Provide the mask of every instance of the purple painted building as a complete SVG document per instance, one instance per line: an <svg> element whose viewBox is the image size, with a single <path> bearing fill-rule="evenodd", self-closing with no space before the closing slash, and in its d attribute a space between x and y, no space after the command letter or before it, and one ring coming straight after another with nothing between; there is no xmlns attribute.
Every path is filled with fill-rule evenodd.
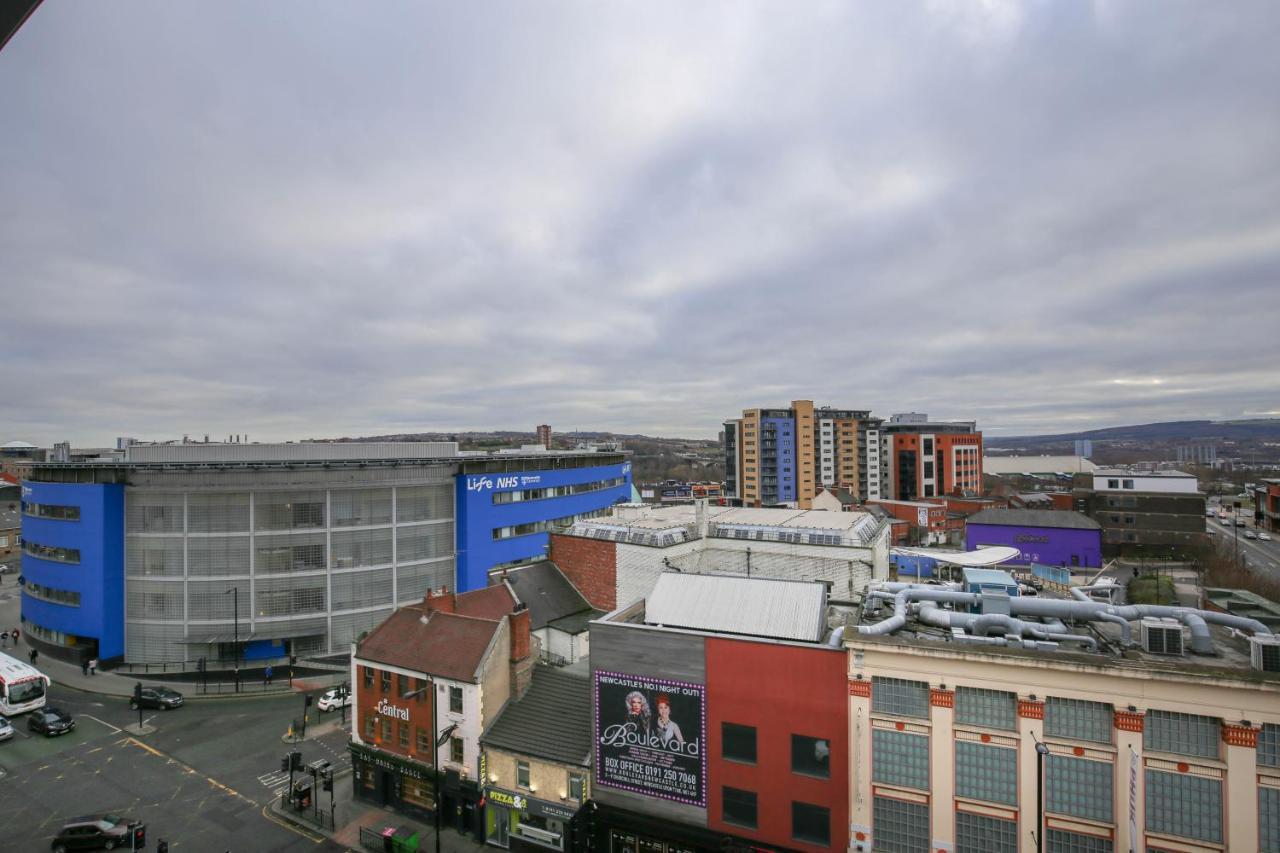
<svg viewBox="0 0 1280 853"><path fill-rule="evenodd" d="M966 525L966 551L994 545L1015 547L1020 553L1019 563L1038 563L1056 566L1101 567L1101 527L1097 522L1079 512L1067 511L1016 509L987 509L970 516Z"/></svg>

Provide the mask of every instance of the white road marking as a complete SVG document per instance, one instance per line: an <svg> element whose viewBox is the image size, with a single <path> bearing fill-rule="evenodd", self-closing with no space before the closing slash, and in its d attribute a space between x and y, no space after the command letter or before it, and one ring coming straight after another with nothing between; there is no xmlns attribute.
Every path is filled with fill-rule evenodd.
<svg viewBox="0 0 1280 853"><path fill-rule="evenodd" d="M88 714L83 714L81 715L109 728L115 733L121 733L122 729L103 721L98 718Z"/></svg>

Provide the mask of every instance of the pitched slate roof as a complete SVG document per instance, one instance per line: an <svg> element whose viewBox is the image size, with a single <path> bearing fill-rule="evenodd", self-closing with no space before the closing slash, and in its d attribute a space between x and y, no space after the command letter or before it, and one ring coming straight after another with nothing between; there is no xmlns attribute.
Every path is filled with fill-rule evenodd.
<svg viewBox="0 0 1280 853"><path fill-rule="evenodd" d="M452 613L429 611L421 605L399 608L357 646L356 657L362 661L385 664L454 680L476 683L478 672L502 622Z"/></svg>
<svg viewBox="0 0 1280 853"><path fill-rule="evenodd" d="M968 524L979 524L1009 526L1101 530L1100 525L1092 519L1078 512L1058 510L1008 509L986 509L969 517Z"/></svg>
<svg viewBox="0 0 1280 853"><path fill-rule="evenodd" d="M592 704L589 678L540 664L534 669L530 687L523 697L508 703L480 740L482 744L556 762L588 767L592 746Z"/></svg>
<svg viewBox="0 0 1280 853"><path fill-rule="evenodd" d="M532 630L538 630L559 619L591 610L591 606L554 563L546 560L507 571L504 576L517 598L529 608Z"/></svg>

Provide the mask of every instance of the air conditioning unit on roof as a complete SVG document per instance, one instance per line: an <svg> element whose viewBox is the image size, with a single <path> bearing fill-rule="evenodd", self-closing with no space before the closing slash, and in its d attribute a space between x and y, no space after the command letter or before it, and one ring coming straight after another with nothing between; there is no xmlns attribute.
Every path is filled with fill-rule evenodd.
<svg viewBox="0 0 1280 853"><path fill-rule="evenodd" d="M1176 619L1168 618L1143 618L1140 625L1142 646L1147 653L1167 655L1183 655L1183 643L1182 626Z"/></svg>
<svg viewBox="0 0 1280 853"><path fill-rule="evenodd" d="M1256 635L1249 638L1251 662L1253 669L1265 672L1280 672L1280 638L1275 635Z"/></svg>

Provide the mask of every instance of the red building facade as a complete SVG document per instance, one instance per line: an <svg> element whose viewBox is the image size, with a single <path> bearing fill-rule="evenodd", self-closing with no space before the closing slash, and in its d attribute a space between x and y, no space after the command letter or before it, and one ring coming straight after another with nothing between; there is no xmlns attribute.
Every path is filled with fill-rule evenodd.
<svg viewBox="0 0 1280 853"><path fill-rule="evenodd" d="M847 843L848 809L848 733L846 657L841 650L707 637L705 647L706 660L708 761L708 828L766 844L805 850L844 849ZM809 812L818 817L824 809L829 820L828 843L806 842L792 835L795 805L814 807ZM752 829L725 820L725 788L756 794L757 826ZM756 763L727 759L723 735L726 724L755 731Z"/></svg>

